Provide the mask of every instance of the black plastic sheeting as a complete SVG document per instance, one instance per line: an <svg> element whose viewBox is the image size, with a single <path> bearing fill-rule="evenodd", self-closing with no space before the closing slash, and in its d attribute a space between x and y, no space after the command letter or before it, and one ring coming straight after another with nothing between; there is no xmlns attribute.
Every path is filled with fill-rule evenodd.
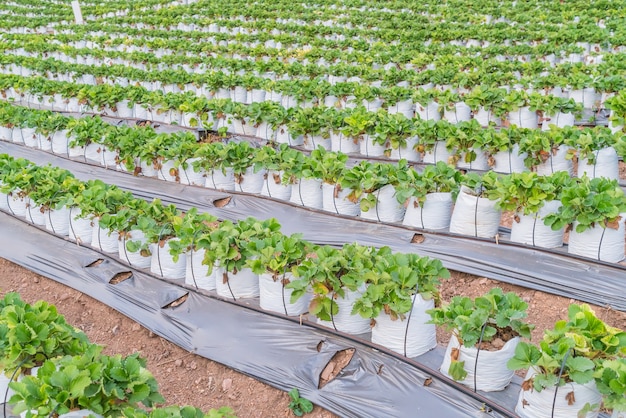
<svg viewBox="0 0 626 418"><path fill-rule="evenodd" d="M136 271L89 247L82 247L0 211L0 256L80 291L108 305L190 352L216 361L285 391L297 387L303 397L343 417L496 417L513 416L512 410L519 390L519 379L505 391L488 395L490 399L452 382L425 365L379 348L374 348L357 338L338 334L306 322L301 324L295 319L259 311L256 299L242 303L226 301L204 293L198 293L140 271ZM337 377L318 390L320 374L336 352L353 347L356 351L350 362ZM133 271L132 277L118 284L109 283L116 273ZM440 349L421 357L439 366L442 354ZM175 307L166 306L186 295L186 300ZM87 267L98 259L103 260L98 266Z"/></svg>
<svg viewBox="0 0 626 418"><path fill-rule="evenodd" d="M626 283L626 266L596 261L569 255L562 250L548 250L523 246L512 243L448 234L437 233L396 225L384 224L353 217L341 216L301 207L285 202L257 196L234 193L226 193L195 186L188 186L145 177L135 177L129 174L65 158L16 144L0 141L0 152L27 159L38 164L48 163L70 170L78 178L84 180L99 178L133 192L136 196L148 199L159 198L166 203L173 203L184 210L194 206L224 219L237 220L251 216L261 219L276 217L281 224L283 232L287 234L301 232L307 240L320 244L341 245L347 242L356 241L364 245L382 246L387 245L396 251L411 252L440 259L446 268L485 277L626 312L626 294L623 290ZM230 197L230 201L225 207L216 207L213 202ZM410 243L416 233L423 235L423 242L416 244Z"/></svg>

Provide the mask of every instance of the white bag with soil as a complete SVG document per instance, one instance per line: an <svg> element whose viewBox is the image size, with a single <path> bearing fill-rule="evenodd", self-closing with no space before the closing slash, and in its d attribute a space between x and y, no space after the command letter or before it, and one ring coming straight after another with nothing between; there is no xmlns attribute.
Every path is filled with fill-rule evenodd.
<svg viewBox="0 0 626 418"><path fill-rule="evenodd" d="M185 284L189 286L193 286L197 288L209 291L216 289L216 277L218 268L214 267L209 275L208 270L208 266L203 263L206 251L205 249L201 248L202 249L189 251L186 258L186 265Z"/></svg>
<svg viewBox="0 0 626 418"><path fill-rule="evenodd" d="M356 291L345 290L345 299L338 296L334 300L338 307L338 311L336 315L333 315L330 321L325 321L318 318L317 323L324 326L346 333L356 335L364 334L370 331L370 320L359 315L352 315L352 309L355 301L360 298L365 291L365 287L364 286Z"/></svg>
<svg viewBox="0 0 626 418"><path fill-rule="evenodd" d="M235 190L241 192L245 193L256 194L260 193L263 187L265 182L265 178L264 178L266 170L262 169L257 172L254 172L254 167L247 167L245 172L239 175L235 175Z"/></svg>
<svg viewBox="0 0 626 418"><path fill-rule="evenodd" d="M234 176L232 168L226 168L224 173L220 169L213 170L207 174L205 181L205 187L214 189L218 190L231 191L235 191L235 183Z"/></svg>
<svg viewBox="0 0 626 418"><path fill-rule="evenodd" d="M264 185L261 191L261 195L266 196L272 198L283 200L289 200L291 196L292 190L292 184L282 184L283 171L267 171L265 177Z"/></svg>
<svg viewBox="0 0 626 418"><path fill-rule="evenodd" d="M272 275L268 273L259 275L260 305L262 309L287 315L288 316L297 316L307 312L310 299L310 294L306 293L295 302L291 304L291 299L292 289L284 288L285 284L283 280L289 281L293 276L289 271L284 276L282 275L274 282Z"/></svg>
<svg viewBox="0 0 626 418"><path fill-rule="evenodd" d="M496 208L496 201L474 196L469 188L462 186L453 210L451 218L449 231L453 233L486 238L493 238L498 232L501 215L501 211Z"/></svg>
<svg viewBox="0 0 626 418"><path fill-rule="evenodd" d="M365 219L375 220L379 222L398 223L402 221L406 210L403 204L398 202L396 198L396 192L393 185L386 185L372 193L376 198L376 204L367 211L360 210L360 216Z"/></svg>
<svg viewBox="0 0 626 418"><path fill-rule="evenodd" d="M423 206L419 206L415 197L410 197L403 220L403 225L426 229L439 230L449 228L453 206L452 197L450 192L442 193L428 193Z"/></svg>
<svg viewBox="0 0 626 418"><path fill-rule="evenodd" d="M493 155L494 163L493 169L495 172L508 174L513 173L518 173L528 171L528 169L525 165L524 161L527 156L527 153L519 153L519 144L515 144L510 150L497 152Z"/></svg>
<svg viewBox="0 0 626 418"><path fill-rule="evenodd" d="M505 343L502 348L496 351L479 350L475 347L471 347L461 346L455 335L453 333L445 352L440 370L445 375L450 377L449 372L453 350L458 350L458 362L464 362L464 368L467 373L466 377L462 380L457 382L474 389L487 392L504 390L509 384L515 372L507 368L507 362L515 355L515 349L520 341L520 337L515 337Z"/></svg>
<svg viewBox="0 0 626 418"><path fill-rule="evenodd" d="M549 175L561 171L567 171L572 177L573 173L573 164L572 160L566 158L571 149L569 146L562 145L554 152L550 152L548 158L545 162L539 164L534 168L538 175Z"/></svg>
<svg viewBox="0 0 626 418"><path fill-rule="evenodd" d="M619 161L617 153L613 147L609 147L594 151L594 164L589 163L589 158L580 158L578 164L578 177L582 177L585 175L590 178L602 177L619 180Z"/></svg>
<svg viewBox="0 0 626 418"><path fill-rule="evenodd" d="M146 243L145 234L139 230L132 230L123 235L118 241L118 255L120 259L126 262L131 266L137 268L149 268L151 264L151 255L149 254L142 255L140 251L130 251L127 245L129 241L138 241L143 244Z"/></svg>
<svg viewBox="0 0 626 418"><path fill-rule="evenodd" d="M322 180L311 178L312 179L301 178L294 184L292 186L290 201L298 205L313 209L323 209L323 203Z"/></svg>
<svg viewBox="0 0 626 418"><path fill-rule="evenodd" d="M555 231L549 226L545 225L543 220L547 215L557 212L562 202L553 200L554 201L545 201L544 204L537 213L528 215L518 214L519 223L513 220L510 239L513 242L545 248L557 248L563 246L564 228Z"/></svg>
<svg viewBox="0 0 626 418"><path fill-rule="evenodd" d="M381 345L391 350L410 358L419 356L433 349L436 345L436 325L426 323L432 319L425 311L434 308L434 299L424 300L419 293L414 296L414 302L411 311L407 313L404 320L398 319L392 320L390 316L382 312L378 316L372 329L372 335L371 339L373 343Z"/></svg>
<svg viewBox="0 0 626 418"><path fill-rule="evenodd" d="M70 207L69 212L69 239L80 244L90 244L92 239L93 231L92 221L89 219L80 217L82 212L78 207Z"/></svg>
<svg viewBox="0 0 626 418"><path fill-rule="evenodd" d="M572 230L569 236L568 253L599 260L617 263L624 259L625 221L623 216L619 222L616 229L608 227L604 229L601 225L596 225L580 233L576 232L578 222L574 222Z"/></svg>
<svg viewBox="0 0 626 418"><path fill-rule="evenodd" d="M213 267L216 272L216 290L218 295L222 297L235 300L243 298L252 298L259 297L259 280L258 275L248 268L244 268L236 273L228 272L220 267Z"/></svg>
<svg viewBox="0 0 626 418"><path fill-rule="evenodd" d="M594 418L598 416L601 403L602 397L597 388L594 381L585 384L569 383L558 388L554 387L546 388L539 392L533 389L525 391L521 389L515 409L520 418L563 418L580 417L579 412L584 408L586 404L593 405L597 407L583 416L585 418ZM536 374L531 367L526 375L525 380L531 379Z"/></svg>
<svg viewBox="0 0 626 418"><path fill-rule="evenodd" d="M354 216L358 216L360 213L360 207L358 202L354 203L348 200L347 196L351 193L351 189L342 189L336 185L325 183L322 184L323 198L323 210L343 215Z"/></svg>
<svg viewBox="0 0 626 418"><path fill-rule="evenodd" d="M53 232L55 234L62 236L69 236L69 209L65 207L58 209L50 209L46 211L44 215L45 225L46 229Z"/></svg>
<svg viewBox="0 0 626 418"><path fill-rule="evenodd" d="M186 254L180 254L177 261L175 261L170 253L169 240L167 240L160 243L153 243L149 245L151 255L150 272L166 279L175 280L185 279L186 273ZM175 240L176 238L171 239Z"/></svg>
<svg viewBox="0 0 626 418"><path fill-rule="evenodd" d="M117 231L110 231L99 226L97 218L94 218L93 223L94 223L92 232L91 245L92 247L104 252L109 253L119 253L118 247L119 235Z"/></svg>

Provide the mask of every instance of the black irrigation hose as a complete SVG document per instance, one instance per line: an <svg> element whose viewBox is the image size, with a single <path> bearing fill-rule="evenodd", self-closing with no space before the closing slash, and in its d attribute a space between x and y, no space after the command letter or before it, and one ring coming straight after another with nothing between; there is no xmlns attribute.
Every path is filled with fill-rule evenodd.
<svg viewBox="0 0 626 418"><path fill-rule="evenodd" d="M566 363L566 361L570 354L572 350L572 348L570 348L566 353L562 361L562 362L558 377L557 382L555 386L555 391L552 404L551 414L551 418L554 418L554 412L556 401L559 386L560 380L564 370Z"/></svg>
<svg viewBox="0 0 626 418"><path fill-rule="evenodd" d="M477 373L478 359L480 351L481 351L480 346L483 340L485 330L487 325L487 320L483 325L481 330L481 334L478 342L476 356L474 367L474 374L473 378L474 388L474 392L478 391L477 390Z"/></svg>

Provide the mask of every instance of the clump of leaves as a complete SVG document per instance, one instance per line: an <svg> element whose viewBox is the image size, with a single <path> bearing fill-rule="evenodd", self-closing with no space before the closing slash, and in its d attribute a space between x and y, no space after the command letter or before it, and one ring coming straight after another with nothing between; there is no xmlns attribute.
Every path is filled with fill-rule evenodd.
<svg viewBox="0 0 626 418"><path fill-rule="evenodd" d="M480 341L487 342L492 341L498 334L499 330L510 329L514 335L530 338L531 332L534 327L523 320L527 317L527 304L516 294L512 292L505 293L499 288L493 288L486 294L473 300L468 297L455 296L449 304L427 311L431 316L431 323L442 326L455 335L461 345L468 347L475 347ZM467 374L464 368L464 362L453 358L448 373L456 380L463 380Z"/></svg>
<svg viewBox="0 0 626 418"><path fill-rule="evenodd" d="M288 392L290 399L289 408L295 416L302 416L307 413L310 413L313 409L313 405L310 401L306 399L301 397L297 388L293 388Z"/></svg>
<svg viewBox="0 0 626 418"><path fill-rule="evenodd" d="M571 382L583 384L593 381L595 371L606 360L613 360L626 355L626 332L608 325L598 318L590 307L585 304L581 305L571 304L568 311L568 320L557 321L553 330L545 330L544 337L538 347L522 341L516 348L515 355L508 363L508 367L513 370L526 369L532 369L535 373L532 377L524 382L522 386L523 390L529 390L533 388L538 391L555 386L562 386Z"/></svg>

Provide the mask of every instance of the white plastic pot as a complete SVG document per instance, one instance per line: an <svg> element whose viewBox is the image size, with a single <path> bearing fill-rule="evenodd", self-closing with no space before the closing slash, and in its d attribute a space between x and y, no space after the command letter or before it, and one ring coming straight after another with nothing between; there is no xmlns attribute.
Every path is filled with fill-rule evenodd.
<svg viewBox="0 0 626 418"><path fill-rule="evenodd" d="M118 241L118 255L121 260L126 262L131 266L137 268L149 268L151 263L151 256L149 255L143 256L140 251L134 252L129 251L127 247L127 241L139 241L145 244L146 240L145 235L141 230L132 230L123 235Z"/></svg>
<svg viewBox="0 0 626 418"><path fill-rule="evenodd" d="M20 197L20 189L16 189L9 195L7 195L6 199L8 211L15 216L20 217L25 217L27 210L28 199L26 196Z"/></svg>
<svg viewBox="0 0 626 418"><path fill-rule="evenodd" d="M179 182L179 169L175 166L175 162L172 160L166 160L161 162L161 166L157 172L157 179L164 180L170 182Z"/></svg>
<svg viewBox="0 0 626 418"><path fill-rule="evenodd" d="M206 181L205 174L204 170L196 171L194 169L193 163L200 158L193 158L185 161L186 167L185 169L182 164L178 169L179 171L179 179L181 184L190 185L204 186Z"/></svg>
<svg viewBox="0 0 626 418"><path fill-rule="evenodd" d="M45 216L41 209L41 206L36 206L30 199L27 205L25 217L27 221L35 225L45 226ZM0 203L4 199L1 195L0 197ZM0 205L0 208L2 208L2 205Z"/></svg>
<svg viewBox="0 0 626 418"><path fill-rule="evenodd" d="M361 140L359 143L359 151L361 155L365 156L374 157L378 157L383 156L387 147L384 145L379 144L374 142L377 136L369 135L363 135Z"/></svg>
<svg viewBox="0 0 626 418"><path fill-rule="evenodd" d="M493 169L495 172L508 174L513 173L518 173L528 171L528 169L525 165L524 161L527 156L527 153L519 153L519 144L514 144L512 148L506 151L498 151L493 157L495 162Z"/></svg>
<svg viewBox="0 0 626 418"><path fill-rule="evenodd" d="M464 121L468 121L472 118L471 110L469 106L463 102L456 102L452 110L444 110L443 118L451 123L456 124Z"/></svg>
<svg viewBox="0 0 626 418"><path fill-rule="evenodd" d="M485 107L480 107L473 115L473 119L475 119L481 126L486 127L493 123L497 127L501 125L501 119L493 115L493 114L490 110L483 108Z"/></svg>
<svg viewBox="0 0 626 418"><path fill-rule="evenodd" d="M320 146L327 150L331 150L331 141L330 137L324 139L322 135L312 135L308 134L303 136L303 140L302 144L305 150L312 150L316 149Z"/></svg>
<svg viewBox="0 0 626 418"><path fill-rule="evenodd" d="M82 211L78 208L74 207L70 207L69 212L69 233L68 233L70 240L83 244L90 244L93 233L93 228L91 220L86 218L80 218Z"/></svg>
<svg viewBox="0 0 626 418"><path fill-rule="evenodd" d="M331 148L333 152L342 152L347 154L360 152L360 148L359 141L354 142L354 138L345 135L340 132L336 132L332 131L330 136L331 142Z"/></svg>
<svg viewBox="0 0 626 418"><path fill-rule="evenodd" d="M485 171L489 170L489 166L487 157L484 151L477 147L473 147L472 150L476 156L474 161L468 162L465 161L465 155L461 155L461 157L457 163L457 167L462 169L477 170Z"/></svg>
<svg viewBox="0 0 626 418"><path fill-rule="evenodd" d="M428 104L424 106L419 103L416 103L415 108L415 113L418 115L420 119L425 120L430 120L437 121L441 119L441 116L438 103L433 101Z"/></svg>
<svg viewBox="0 0 626 418"><path fill-rule="evenodd" d="M602 177L619 180L619 162L617 154L613 147L608 147L595 151L594 150L595 162L591 165L588 158L580 158L578 164L578 177L585 175L590 178Z"/></svg>
<svg viewBox="0 0 626 418"><path fill-rule="evenodd" d="M118 253L118 247L119 235L117 231L109 231L99 226L97 217L93 219L93 225L91 243L92 247L104 252L109 253Z"/></svg>
<svg viewBox="0 0 626 418"><path fill-rule="evenodd" d="M389 158L397 160L404 159L408 161L415 162L421 162L421 157L420 153L416 151L415 147L418 141L418 136L413 136L406 139L406 144L403 145L396 149L392 148L389 155Z"/></svg>
<svg viewBox="0 0 626 418"><path fill-rule="evenodd" d="M68 143L69 141L67 136L68 130L60 130L62 131L57 131L52 135L51 146L51 151L56 154L69 154L68 147Z"/></svg>
<svg viewBox="0 0 626 418"><path fill-rule="evenodd" d="M444 141L436 141L436 142L432 150L425 151L422 159L423 163L428 164L434 164L437 162L441 161L447 164L451 154L447 149Z"/></svg>
<svg viewBox="0 0 626 418"><path fill-rule="evenodd" d="M550 175L559 171L567 171L572 177L573 173L573 164L572 160L566 158L571 147L565 145L561 145L554 154L550 151L548 158L545 162L539 164L534 168L538 175Z"/></svg>
<svg viewBox="0 0 626 418"><path fill-rule="evenodd" d="M527 128L534 129L538 127L538 116L536 112L532 110L527 106L518 109L510 112L508 118L510 124L515 125L521 128Z"/></svg>
<svg viewBox="0 0 626 418"><path fill-rule="evenodd" d="M550 117L543 120L542 125L542 130L546 131L550 129L550 125L554 125L561 128L568 126L574 126L575 118L574 114L570 113L565 113L559 112L555 115Z"/></svg>
<svg viewBox="0 0 626 418"><path fill-rule="evenodd" d="M282 181L283 171L268 171L267 170L263 187L261 191L261 195L267 196L273 198L283 200L290 200L292 189L292 184L283 184Z"/></svg>
<svg viewBox="0 0 626 418"><path fill-rule="evenodd" d="M254 172L254 167L247 167L244 173L239 175L235 175L235 190L241 192L245 193L256 194L260 193L264 185L265 181L264 177L266 172L263 168L257 172Z"/></svg>
<svg viewBox="0 0 626 418"><path fill-rule="evenodd" d="M44 215L45 225L46 229L58 235L63 236L68 236L69 232L69 209L65 207L59 209L50 209L46 211Z"/></svg>

